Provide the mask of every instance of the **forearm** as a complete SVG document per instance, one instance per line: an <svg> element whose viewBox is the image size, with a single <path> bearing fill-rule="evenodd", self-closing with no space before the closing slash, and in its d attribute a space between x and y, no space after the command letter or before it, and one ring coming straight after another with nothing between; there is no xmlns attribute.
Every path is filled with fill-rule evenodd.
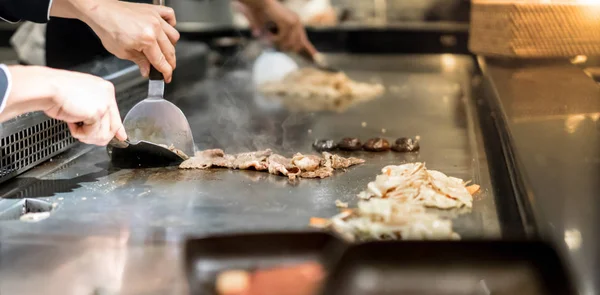
<svg viewBox="0 0 600 295"><path fill-rule="evenodd" d="M272 1L277 1L275 0L239 0L237 1L247 6L252 9L263 9L268 3Z"/></svg>
<svg viewBox="0 0 600 295"><path fill-rule="evenodd" d="M53 98L55 97L56 89L51 82L51 74L48 74L48 69L42 67L32 66L9 66L4 68L3 72L7 77L8 83L5 92L0 94L4 99L4 108L0 113L0 122L2 122L28 112L48 110L53 104Z"/></svg>
<svg viewBox="0 0 600 295"><path fill-rule="evenodd" d="M86 22L89 18L98 8L101 3L105 1L119 1L117 0L53 0L53 2L50 11L50 15L54 17L77 19Z"/></svg>

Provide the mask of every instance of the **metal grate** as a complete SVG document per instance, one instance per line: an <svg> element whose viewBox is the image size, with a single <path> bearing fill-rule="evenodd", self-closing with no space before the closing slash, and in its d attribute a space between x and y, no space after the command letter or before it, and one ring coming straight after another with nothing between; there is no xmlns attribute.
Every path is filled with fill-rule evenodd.
<svg viewBox="0 0 600 295"><path fill-rule="evenodd" d="M10 176L20 170L27 169L52 156L65 150L76 142L70 135L67 125L60 121L53 119L48 119L35 125L20 130L9 135L5 136L0 139L0 145L2 150L0 164L0 179Z"/></svg>

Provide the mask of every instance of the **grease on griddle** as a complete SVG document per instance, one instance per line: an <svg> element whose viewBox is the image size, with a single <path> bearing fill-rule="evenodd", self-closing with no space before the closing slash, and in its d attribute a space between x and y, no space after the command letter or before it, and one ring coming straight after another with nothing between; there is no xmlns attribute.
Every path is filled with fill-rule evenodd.
<svg viewBox="0 0 600 295"><path fill-rule="evenodd" d="M419 138L417 137L416 139L408 138L403 137L396 140L394 145L392 146L392 150L396 151L397 152L415 152L420 150Z"/></svg>
<svg viewBox="0 0 600 295"><path fill-rule="evenodd" d="M380 152L387 151L390 149L390 145L388 141L386 139L380 138L370 138L363 146L363 148L367 151L376 152Z"/></svg>
<svg viewBox="0 0 600 295"><path fill-rule="evenodd" d="M338 146L341 150L350 151L354 151L361 150L362 148L362 144L360 140L361 139L356 138L346 137L347 138L343 138L338 144Z"/></svg>
<svg viewBox="0 0 600 295"><path fill-rule="evenodd" d="M325 151L333 151L337 149L338 147L334 140L318 139L313 143L313 148L316 150L320 152Z"/></svg>

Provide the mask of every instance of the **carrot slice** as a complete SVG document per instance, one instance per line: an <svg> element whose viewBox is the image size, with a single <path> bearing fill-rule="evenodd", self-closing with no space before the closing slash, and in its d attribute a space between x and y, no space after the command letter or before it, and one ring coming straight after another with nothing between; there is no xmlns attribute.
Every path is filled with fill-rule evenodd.
<svg viewBox="0 0 600 295"><path fill-rule="evenodd" d="M328 225L329 220L325 218L313 217L311 217L309 223L310 226L317 227L324 227Z"/></svg>
<svg viewBox="0 0 600 295"><path fill-rule="evenodd" d="M472 195L473 195L479 191L480 190L480 186L476 184L472 184L474 185L467 186L466 188L468 192Z"/></svg>

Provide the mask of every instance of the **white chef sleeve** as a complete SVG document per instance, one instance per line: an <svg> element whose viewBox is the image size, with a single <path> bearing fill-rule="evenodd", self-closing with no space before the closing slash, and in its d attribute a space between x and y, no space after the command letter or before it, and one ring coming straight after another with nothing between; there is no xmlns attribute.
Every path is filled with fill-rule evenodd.
<svg viewBox="0 0 600 295"><path fill-rule="evenodd" d="M11 76L7 66L4 64L0 64L0 99L1 97L0 106L0 113L3 111L6 105L8 97L10 93L12 84Z"/></svg>
<svg viewBox="0 0 600 295"><path fill-rule="evenodd" d="M53 0L50 0L49 3L47 13L47 19L49 22L50 18L50 14L53 3Z"/></svg>

